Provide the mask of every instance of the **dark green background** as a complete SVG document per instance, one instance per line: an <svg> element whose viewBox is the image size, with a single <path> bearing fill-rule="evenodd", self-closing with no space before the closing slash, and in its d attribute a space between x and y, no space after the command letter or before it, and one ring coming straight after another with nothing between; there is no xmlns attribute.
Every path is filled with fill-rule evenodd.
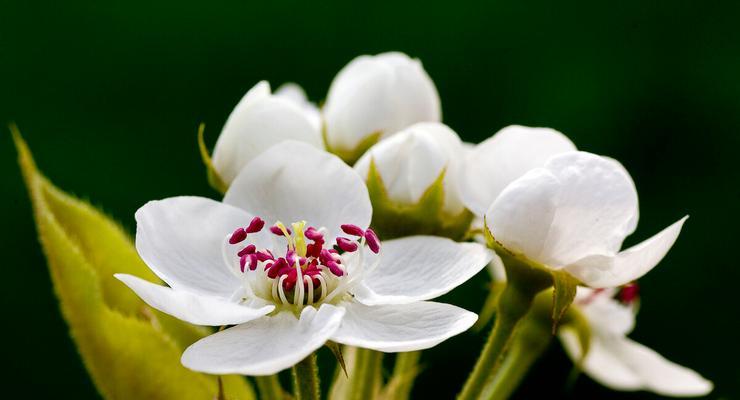
<svg viewBox="0 0 740 400"><path fill-rule="evenodd" d="M421 59L440 90L445 121L468 141L480 141L509 123L551 127L568 134L582 149L619 158L632 173L640 193L642 219L631 243L646 238L687 213L691 216L678 242L660 266L643 279L643 301L634 338L715 381L717 388L710 398L733 398L740 394L738 335L737 255L738 157L740 114L740 2L641 1L564 3L560 2L391 3L383 6L349 2L324 2L60 1L6 0L0 3L0 122L17 121L42 168L60 187L87 198L133 230L133 212L147 200L182 194L213 195L206 183L194 141L197 123L206 121L208 141L212 144L224 120L243 93L261 78L277 84L293 80L304 86L312 100L322 100L335 73L355 55L399 49ZM58 310L33 224L9 134L0 136L0 188L2 195L2 333L3 391L15 388L27 398L94 398L96 394L79 361ZM430 366L417 383L417 398L451 397L471 366L481 338L466 333L425 354ZM563 388L570 366L558 345L553 347L519 393L519 398L645 398L649 395L613 393L582 377L570 391ZM455 294L455 302L474 310L481 303L482 277Z"/></svg>

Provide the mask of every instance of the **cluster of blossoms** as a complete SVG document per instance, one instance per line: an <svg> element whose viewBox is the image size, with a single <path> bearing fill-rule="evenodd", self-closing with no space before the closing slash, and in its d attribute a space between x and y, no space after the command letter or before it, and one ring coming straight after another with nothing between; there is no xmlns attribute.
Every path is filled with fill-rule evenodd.
<svg viewBox="0 0 740 400"><path fill-rule="evenodd" d="M634 183L622 164L610 158L581 151L563 134L550 129L509 126L478 145L464 143L452 129L442 123L438 92L420 62L398 52L358 57L340 71L330 88L322 110L309 102L300 87L289 83L273 93L266 81L251 88L229 116L206 165L228 187L222 202L196 197L178 197L148 203L137 212L136 248L145 262L169 287L159 286L129 275L117 276L151 306L195 325L231 326L188 347L181 361L190 369L217 374L268 375L294 365L328 341L386 352L403 352L428 348L468 329L478 316L459 307L428 301L459 286L489 264L497 271L503 260L481 243L463 241L482 228L495 243L494 250L553 273L565 274L580 284L572 309L585 315L592 330L590 351L585 356L566 325L559 332L569 354L593 378L615 389L645 389L672 395L704 394L711 390L711 383L626 338L633 325L638 293L634 281L657 265L676 241L686 216L640 244L621 251L623 240L637 228L638 202ZM500 270L493 278L506 279Z"/></svg>

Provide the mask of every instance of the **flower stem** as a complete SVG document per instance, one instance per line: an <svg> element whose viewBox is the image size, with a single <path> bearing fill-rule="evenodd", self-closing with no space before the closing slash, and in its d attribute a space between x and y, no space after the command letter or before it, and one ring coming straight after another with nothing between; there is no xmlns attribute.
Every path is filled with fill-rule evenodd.
<svg viewBox="0 0 740 400"><path fill-rule="evenodd" d="M530 309L537 293L552 285L552 279L550 275L537 270L524 262L515 258L502 256L509 281L499 297L496 321L487 341L472 372L458 396L458 400L471 400L480 399L487 384L494 380L501 364L501 358L511 343L518 324Z"/></svg>
<svg viewBox="0 0 740 400"><path fill-rule="evenodd" d="M546 319L544 324L530 313L522 323L520 330L510 349L505 355L498 372L492 381L484 388L482 397L489 400L504 400L509 398L522 381L531 367L547 348L551 342L550 320Z"/></svg>
<svg viewBox="0 0 740 400"><path fill-rule="evenodd" d="M393 377L386 390L389 392L386 398L396 400L405 400L409 399L411 391L413 387L414 381L419 372L419 367L418 363L421 356L421 351L408 352L398 353L393 372Z"/></svg>
<svg viewBox="0 0 740 400"><path fill-rule="evenodd" d="M296 400L320 400L320 392L318 370L315 354L311 354L292 368L293 383L294 389L294 396Z"/></svg>
<svg viewBox="0 0 740 400"><path fill-rule="evenodd" d="M269 400L281 400L285 398L285 394L279 381L278 375L270 375L268 376L258 376L254 377L260 395L260 399Z"/></svg>
<svg viewBox="0 0 740 400"><path fill-rule="evenodd" d="M348 400L361 400L374 399L381 385L381 373L383 353L376 351L357 347L356 351L354 364L350 370L349 385L346 393Z"/></svg>

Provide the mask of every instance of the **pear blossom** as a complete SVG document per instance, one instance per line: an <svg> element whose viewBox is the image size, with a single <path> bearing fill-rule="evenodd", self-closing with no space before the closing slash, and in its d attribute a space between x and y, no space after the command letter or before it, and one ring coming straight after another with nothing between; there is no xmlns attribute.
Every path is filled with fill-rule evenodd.
<svg viewBox="0 0 740 400"><path fill-rule="evenodd" d="M269 148L249 162L232 183L222 202L196 197L176 197L147 203L137 213L136 248L143 260L168 286L160 286L124 273L116 276L152 307L195 325L233 326L202 339L185 350L181 363L194 370L215 374L268 375L293 365L329 341L386 352L410 351L428 348L469 328L477 318L476 314L451 305L427 301L451 290L481 270L491 260L491 252L477 243L459 243L439 237L415 236L381 242L369 225L372 213L368 192L361 177L340 159L305 143L286 141Z"/></svg>
<svg viewBox="0 0 740 400"><path fill-rule="evenodd" d="M517 125L511 125L500 130L496 134L477 145L465 143L466 153L464 171L460 178L460 192L466 206L476 215L482 217L492 203L506 186L532 169L543 166L550 157L565 152L576 151L576 146L563 134L551 128L536 128Z"/></svg>
<svg viewBox="0 0 740 400"><path fill-rule="evenodd" d="M215 145L211 161L216 171L226 184L231 183L243 166L266 149L284 140L298 140L312 145L318 148L324 148L321 133L321 118L317 107L308 101L304 92L298 85L290 83L282 86L272 95L269 82L261 81L248 91L229 116Z"/></svg>
<svg viewBox="0 0 740 400"><path fill-rule="evenodd" d="M624 239L636 229L638 218L638 200L634 183L624 167L615 160L585 152L576 151L571 142L557 131L516 127L506 129L480 145L467 157L462 185L463 200L470 209L477 213L484 209L487 228L497 243L507 250L552 270L563 270L587 285L593 287L614 287L636 280L657 265L676 240L687 217L682 218L654 236L628 249L620 251Z"/></svg>
<svg viewBox="0 0 740 400"><path fill-rule="evenodd" d="M465 209L458 193L456 180L458 177L464 150L461 140L455 132L444 124L435 122L421 122L413 125L371 147L355 164L355 169L364 177L368 177L371 161L375 165L390 199L398 203L412 205L418 203L423 194L444 174L442 182L445 194L443 209L448 215L458 215Z"/></svg>
<svg viewBox="0 0 740 400"><path fill-rule="evenodd" d="M333 152L340 154L355 154L361 146L376 135L375 140L395 133L417 122L429 121L436 122L441 118L440 100L434 84L418 59L412 59L403 53L395 52L389 52L371 56L366 55L355 58L337 74L330 87L323 112L327 145Z"/></svg>
<svg viewBox="0 0 740 400"><path fill-rule="evenodd" d="M594 289L579 287L573 306L587 319L591 332L589 348L583 360L581 346L576 333L566 325L560 329L559 337L568 355L579 364L586 374L603 385L615 390L629 391L640 390L651 391L664 396L703 396L712 391L713 384L694 371L669 361L651 349L626 337L634 328L638 302L638 292L636 283L631 283L620 288Z"/></svg>

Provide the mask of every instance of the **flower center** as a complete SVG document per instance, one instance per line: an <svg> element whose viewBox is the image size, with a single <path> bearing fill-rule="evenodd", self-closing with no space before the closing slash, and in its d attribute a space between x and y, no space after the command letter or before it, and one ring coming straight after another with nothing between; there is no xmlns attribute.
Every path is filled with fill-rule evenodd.
<svg viewBox="0 0 740 400"><path fill-rule="evenodd" d="M235 273L243 280L247 298L258 298L280 305L300 307L327 302L336 302L342 299L363 274L366 248L377 254L380 249L380 241L372 229L363 229L353 224L343 224L340 228L347 236L340 236L332 243L327 243L326 229L306 225L306 221L293 222L289 227L277 220L268 230L278 242L272 251L248 240L250 236L261 232L265 226L265 221L256 216L247 226L238 228L226 238L224 253L225 259Z"/></svg>

